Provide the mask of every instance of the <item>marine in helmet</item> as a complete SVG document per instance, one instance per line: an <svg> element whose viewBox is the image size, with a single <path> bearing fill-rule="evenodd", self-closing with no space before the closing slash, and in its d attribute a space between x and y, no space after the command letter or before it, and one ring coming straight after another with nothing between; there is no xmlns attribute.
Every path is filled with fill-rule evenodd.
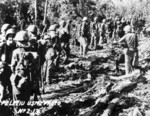
<svg viewBox="0 0 150 116"><path fill-rule="evenodd" d="M37 39L36 35L37 37L37 30L38 30L36 25L29 25L27 29L26 29L28 32L30 38L28 39Z"/></svg>
<svg viewBox="0 0 150 116"><path fill-rule="evenodd" d="M44 86L46 83L46 85L50 85L52 83L52 79L54 75L55 71L56 70L54 70L56 65L55 65L54 61L56 57L56 53L54 49L52 47L48 49L45 55L45 61L43 65L42 66L41 75L43 82L42 80L42 85ZM44 91L44 87L41 87L43 88L43 93Z"/></svg>
<svg viewBox="0 0 150 116"><path fill-rule="evenodd" d="M6 41L1 50L2 50L2 53L1 60L8 63L10 66L11 62L12 54L14 49L16 49L16 45L14 41L14 38L16 33L14 29L11 28L7 30L5 40L6 38Z"/></svg>
<svg viewBox="0 0 150 116"><path fill-rule="evenodd" d="M92 26L91 29L92 27L91 31L92 35L91 33L91 38L90 47L94 49L96 49L98 43L99 31L98 17L95 17L94 20L94 22L92 22Z"/></svg>
<svg viewBox="0 0 150 116"><path fill-rule="evenodd" d="M32 45L30 45L28 33L25 31L19 31L16 35L14 39L15 43L16 41L16 45L18 48L13 51L13 54L11 62L11 66L12 72L16 73L15 72L16 69L15 69L17 65L18 61L18 57L21 56L18 54L21 54L23 52L30 51L30 46Z"/></svg>
<svg viewBox="0 0 150 116"><path fill-rule="evenodd" d="M54 50L56 51L56 54L57 58L55 60L55 64L57 68L59 66L59 62L61 47L61 43L60 39L58 35L57 28L57 24L54 24L50 26L48 35L50 36L50 41L52 42ZM51 47L50 46L50 48L51 48Z"/></svg>
<svg viewBox="0 0 150 116"><path fill-rule="evenodd" d="M11 25L6 23L7 24L4 24L1 28L1 36L0 34L1 38L2 40L4 36L4 39L6 34L6 33L9 28L11 28Z"/></svg>
<svg viewBox="0 0 150 116"><path fill-rule="evenodd" d="M38 42L37 44L38 37L37 32L38 30L36 25L29 25L27 29L26 30L28 31L29 39L31 46L31 51L37 51L38 47Z"/></svg>
<svg viewBox="0 0 150 116"><path fill-rule="evenodd" d="M117 40L121 38L121 36L122 38L124 34L122 22L119 20L117 22L117 26L116 33L117 37L116 35Z"/></svg>
<svg viewBox="0 0 150 116"><path fill-rule="evenodd" d="M87 17L84 17L82 21L81 30L81 36L86 37L87 38L89 34L89 30L88 19Z"/></svg>
<svg viewBox="0 0 150 116"><path fill-rule="evenodd" d="M59 30L58 28L58 33L61 43L61 48L65 50L66 51L67 59L69 58L70 52L69 42L70 38L69 28L69 24L67 24L71 22L65 23L67 22L63 20L59 22L61 23L59 24L60 26Z"/></svg>
<svg viewBox="0 0 150 116"><path fill-rule="evenodd" d="M110 44L112 36L113 32L113 25L112 18L110 16L107 20L105 27L106 31L105 36L108 44L109 42Z"/></svg>
<svg viewBox="0 0 150 116"><path fill-rule="evenodd" d="M132 32L132 27L130 25L126 25L128 26L125 26L124 31L125 31L125 35L119 40L119 43L123 44L124 46L125 62L125 70L126 74L128 74L132 72L137 66L138 68L138 41L137 36L136 34Z"/></svg>
<svg viewBox="0 0 150 116"><path fill-rule="evenodd" d="M15 40L18 47L18 48L13 51L13 53L11 63L11 69L13 73L11 77L11 82L13 90L13 99L16 100L28 101L30 97L32 92L36 93L35 90L34 86L35 82L37 82L38 78L39 70L39 57L37 53L38 52L31 52L30 50L30 46L29 37L27 31L19 31L16 35L14 39ZM18 82L15 81L18 80ZM37 83L35 84L39 85ZM38 90L37 88L36 90Z"/></svg>
<svg viewBox="0 0 150 116"><path fill-rule="evenodd" d="M82 19L82 23L80 27L82 28L79 30L79 35L80 35L79 39L80 47L80 54L84 56L86 55L87 51L87 49L89 41L89 34L90 32L88 23L88 19L89 18L85 17Z"/></svg>
<svg viewBox="0 0 150 116"><path fill-rule="evenodd" d="M102 46L100 45L104 42L106 30L105 26L106 24L106 19L103 19L101 24L100 27L99 31L100 29L100 34L99 45Z"/></svg>
<svg viewBox="0 0 150 116"><path fill-rule="evenodd" d="M6 24L8 23L4 24L1 28L0 43L0 47L3 46L4 41L5 43L5 38L7 30L11 27L10 24Z"/></svg>
<svg viewBox="0 0 150 116"><path fill-rule="evenodd" d="M51 35L44 35L43 39L38 40L38 51L40 58L41 63L40 61L41 65L44 63L45 59L45 57L44 57L46 53L49 48L53 48L53 42L50 36Z"/></svg>

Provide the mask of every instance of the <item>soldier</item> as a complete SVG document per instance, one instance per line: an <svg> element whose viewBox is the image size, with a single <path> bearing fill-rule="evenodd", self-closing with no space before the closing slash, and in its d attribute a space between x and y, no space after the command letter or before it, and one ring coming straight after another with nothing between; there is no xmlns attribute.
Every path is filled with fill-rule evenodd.
<svg viewBox="0 0 150 116"><path fill-rule="evenodd" d="M44 89L45 87L45 83L48 87L52 82L52 79L54 75L55 64L54 61L56 57L56 53L54 49L51 47L51 49L50 47L46 53L45 58L46 60L43 65L41 69L42 84L42 92L45 93Z"/></svg>
<svg viewBox="0 0 150 116"><path fill-rule="evenodd" d="M120 21L121 20L117 21L117 29L116 30L117 36L120 40L121 36L122 38L124 34L122 22Z"/></svg>
<svg viewBox="0 0 150 116"><path fill-rule="evenodd" d="M3 54L1 58L3 62L4 61L10 65L11 64L11 60L13 51L16 47L16 46L13 40L15 36L16 33L14 29L10 28L12 29L8 29L6 33L6 38L5 36L6 40L6 42L7 43L3 44L2 50L1 48L2 51L1 51Z"/></svg>
<svg viewBox="0 0 150 116"><path fill-rule="evenodd" d="M38 38L37 31L38 30L36 25L29 25L27 29L29 36L29 40L31 44L31 51L37 51L38 47L38 43L37 42Z"/></svg>
<svg viewBox="0 0 150 116"><path fill-rule="evenodd" d="M104 42L106 30L105 27L106 23L106 19L103 19L100 27L100 34L99 45L102 46L100 45Z"/></svg>
<svg viewBox="0 0 150 116"><path fill-rule="evenodd" d="M48 36L49 34L51 41L52 39L53 47L53 48L57 50L59 53L60 49L60 41L56 28L57 30L57 25L55 24L50 26Z"/></svg>
<svg viewBox="0 0 150 116"><path fill-rule="evenodd" d="M6 24L8 23L4 24L1 28L0 43L1 41L2 43L5 39L5 36L8 29L11 27L10 24Z"/></svg>
<svg viewBox="0 0 150 116"><path fill-rule="evenodd" d="M50 39L50 36L48 35L44 35L44 37L39 40L38 41L38 53L40 57L40 61L41 65L39 66L42 66L45 60L45 55L47 50L46 45L47 47L47 43Z"/></svg>
<svg viewBox="0 0 150 116"><path fill-rule="evenodd" d="M1 29L0 42L0 58L2 56L3 52L2 51L5 41L6 31L10 28L10 24L4 24Z"/></svg>
<svg viewBox="0 0 150 116"><path fill-rule="evenodd" d="M105 28L106 32L105 36L108 43L111 42L112 32L113 34L113 28L111 19L110 17L106 23Z"/></svg>
<svg viewBox="0 0 150 116"><path fill-rule="evenodd" d="M20 70L18 66L20 65L22 61L21 62L21 58L23 60L21 57L21 53L26 52L24 51L30 47L28 40L29 38L26 32L27 31L21 31L19 32L18 32L14 40L16 41L17 45L20 48L17 48L17 49L13 51L13 54L11 64L11 69L13 73L11 77L11 81L13 92L13 100L21 100L21 98L21 97L24 93L24 97L27 97L26 101L29 100L30 95L29 95L31 91L30 92L31 84L30 86L30 81L28 80L29 81L28 84L29 85L27 90L28 90L28 94L27 91L22 92L19 91L19 89L18 84L20 83L16 83L16 79L19 75L21 78L22 74L20 74L23 68L23 66L21 70ZM24 101L25 99L26 98L22 98Z"/></svg>
<svg viewBox="0 0 150 116"><path fill-rule="evenodd" d="M84 56L85 56L87 52L88 41L88 37L89 29L88 31L89 26L88 28L88 21L87 23L88 18L86 17L84 17L82 21L80 32L80 36L78 42L79 40L80 46L80 54Z"/></svg>
<svg viewBox="0 0 150 116"><path fill-rule="evenodd" d="M96 49L97 45L98 35L99 37L98 33L99 29L98 21L98 17L96 17L95 16L94 21L92 24L92 33L90 45L92 49L92 45L93 43L93 48Z"/></svg>
<svg viewBox="0 0 150 116"><path fill-rule="evenodd" d="M59 64L60 53L61 47L60 48L61 44L60 46L60 40L58 36L57 32L56 28L57 30L57 26L58 25L54 24L50 26L49 30L48 35L46 35L44 36L44 40L42 40L43 46L45 50L45 54L49 49L49 48L53 48L55 50L56 54L57 57L56 57L54 62L57 68L58 68Z"/></svg>
<svg viewBox="0 0 150 116"><path fill-rule="evenodd" d="M65 50L66 54L66 58L64 62L68 60L67 59L69 58L70 53L70 49L69 45L70 35L69 31L68 27L69 29L69 24L66 24L66 23L63 19L60 23L60 28L58 29L58 33L61 43L61 49L64 50Z"/></svg>
<svg viewBox="0 0 150 116"><path fill-rule="evenodd" d="M11 81L13 93L13 100L19 100L23 101L28 102L28 101L30 97L32 92L34 91L35 94L35 88L34 89L36 83L38 79L39 63L39 58L37 53L35 52L30 52L30 46L29 39L28 35L26 31L19 31L16 35L14 39L15 40L18 47L18 48L13 51L13 53L11 65L11 69L13 73L11 77ZM34 98L38 97L35 95ZM36 91L36 92L40 92L38 91Z"/></svg>
<svg viewBox="0 0 150 116"><path fill-rule="evenodd" d="M126 74L127 74L131 73L134 69L134 68L138 67L138 41L137 36L136 34L131 32L132 30L131 26L129 25L128 25L124 28L125 34L119 41L119 43L124 43L125 49L124 48L125 60L125 70Z"/></svg>
<svg viewBox="0 0 150 116"><path fill-rule="evenodd" d="M117 27L117 22L119 21L119 17L118 14L115 18L114 22L113 23L113 33L112 37L113 41L117 41L117 31L116 33Z"/></svg>
<svg viewBox="0 0 150 116"><path fill-rule="evenodd" d="M126 19L124 18L121 19L122 26L123 30L124 28L127 24Z"/></svg>

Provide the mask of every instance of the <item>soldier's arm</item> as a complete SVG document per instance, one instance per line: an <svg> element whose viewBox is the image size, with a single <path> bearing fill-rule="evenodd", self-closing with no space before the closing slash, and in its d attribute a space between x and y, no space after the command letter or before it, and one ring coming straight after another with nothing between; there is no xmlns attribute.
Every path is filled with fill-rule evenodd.
<svg viewBox="0 0 150 116"><path fill-rule="evenodd" d="M124 35L119 41L119 43L121 43L125 42L126 37Z"/></svg>
<svg viewBox="0 0 150 116"><path fill-rule="evenodd" d="M17 64L17 55L16 51L13 51L13 53L11 63L11 69L13 73L15 72L15 68Z"/></svg>
<svg viewBox="0 0 150 116"><path fill-rule="evenodd" d="M85 35L84 34L85 23L83 23L81 27L81 35Z"/></svg>
<svg viewBox="0 0 150 116"><path fill-rule="evenodd" d="M11 74L10 81L12 86L17 86L15 85L16 75L14 73L12 76Z"/></svg>
<svg viewBox="0 0 150 116"><path fill-rule="evenodd" d="M138 51L138 38L136 33L135 38L135 47Z"/></svg>

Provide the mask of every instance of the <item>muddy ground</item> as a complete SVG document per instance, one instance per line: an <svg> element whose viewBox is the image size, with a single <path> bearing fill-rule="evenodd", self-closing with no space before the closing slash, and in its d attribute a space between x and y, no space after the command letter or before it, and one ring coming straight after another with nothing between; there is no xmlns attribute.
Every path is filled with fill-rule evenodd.
<svg viewBox="0 0 150 116"><path fill-rule="evenodd" d="M60 67L57 71L54 78L52 80L53 83L49 86L45 86L45 93L41 95L39 100L42 103L48 103L46 104L42 104L38 106L36 104L31 107L31 112L38 108L38 113L37 115L33 112L32 116L127 116L129 112L138 107L141 113L149 112L150 106L150 73L148 65L143 64L141 56L140 59L140 65L143 67L144 71L140 76L135 73L135 80L127 81L131 79L120 81L114 80L110 80L110 76L117 77L125 74L124 67L124 63L119 64L119 71L120 72L116 73L116 62L117 54L122 54L122 50L118 46L105 44L96 50L88 50L86 57L82 57L79 53L79 46L71 46L72 50L71 52L71 56L66 64L60 65ZM8 107L1 111L8 112L8 116L13 116L13 107ZM6 112L1 116L6 115ZM124 88L120 86L125 85Z"/></svg>
<svg viewBox="0 0 150 116"><path fill-rule="evenodd" d="M44 100L56 100L58 103L43 111L43 115L58 116L93 116L91 115L99 116L104 115L105 109L109 108L109 103L113 98L110 99L109 102L99 107L90 114L93 109L93 107L96 103L97 99L103 99L103 96L98 96L104 94L101 94L106 92L102 89L109 85L109 76L113 76L117 77L125 74L124 67L124 63L119 64L119 73L116 73L115 61L116 57L115 55L112 55L112 50L118 51L116 53L121 53L121 49L113 49L117 47L105 44L96 50L89 50L87 54L86 58L79 55L79 47L71 46L73 47L72 52L72 56L67 64L61 66L60 71L56 74L56 78L52 80L54 83L49 87L45 88L46 94L42 95ZM141 113L143 113L150 108L150 92L149 94L150 86L150 76L149 78L150 71L146 69L146 72L142 76L142 81L137 82L136 86L129 88L130 90L125 91L119 96L119 100L112 110L110 114L108 112L108 116L128 116L128 113L136 107L140 109ZM120 83L117 81L110 81L114 84ZM105 100L105 95L104 98Z"/></svg>

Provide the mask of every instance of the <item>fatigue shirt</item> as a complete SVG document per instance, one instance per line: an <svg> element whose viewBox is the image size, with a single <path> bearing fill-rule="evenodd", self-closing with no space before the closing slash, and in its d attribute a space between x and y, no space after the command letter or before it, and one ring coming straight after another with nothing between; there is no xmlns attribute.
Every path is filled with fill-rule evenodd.
<svg viewBox="0 0 150 116"><path fill-rule="evenodd" d="M14 50L13 53L12 57L11 64L12 71L16 71L17 69L18 62L19 62L21 57L21 53L25 52L29 52L27 51L23 48L18 48ZM33 56L32 62L33 60L32 64L33 62L33 68L35 72L39 70L39 62L40 64L39 58L39 54L38 56L37 52L31 52L31 53Z"/></svg>
<svg viewBox="0 0 150 116"><path fill-rule="evenodd" d="M89 27L87 23L83 22L81 26L81 36L86 37L88 37L89 31Z"/></svg>
<svg viewBox="0 0 150 116"><path fill-rule="evenodd" d="M124 42L125 43L127 48L131 51L137 51L138 43L137 35L134 33L128 33L122 37L119 41L120 42Z"/></svg>

